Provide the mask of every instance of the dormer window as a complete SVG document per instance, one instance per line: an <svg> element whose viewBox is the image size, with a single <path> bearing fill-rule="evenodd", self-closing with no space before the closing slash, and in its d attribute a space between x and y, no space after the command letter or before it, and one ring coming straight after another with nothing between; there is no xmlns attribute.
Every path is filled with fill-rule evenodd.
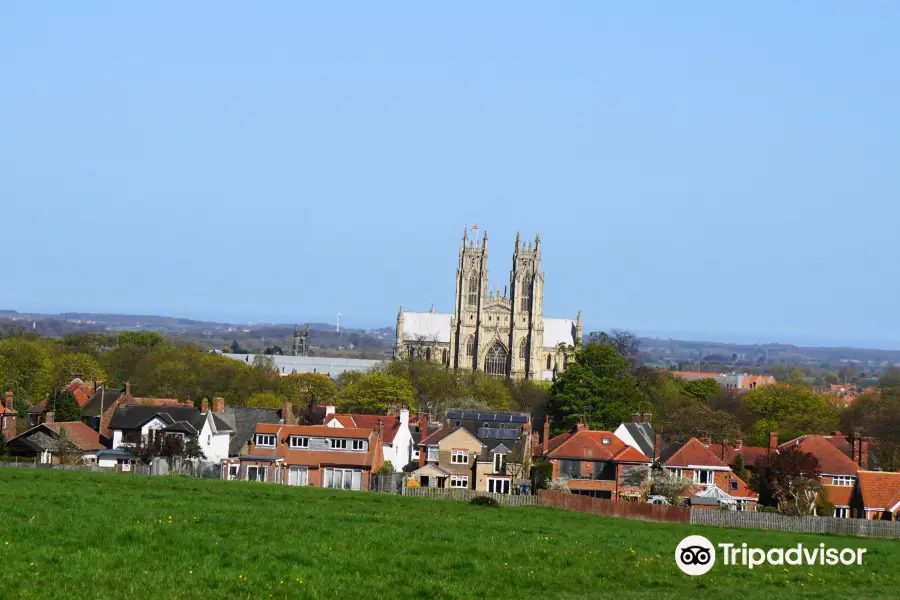
<svg viewBox="0 0 900 600"><path fill-rule="evenodd" d="M309 447L309 437L293 436L289 436L289 447L292 449L305 449Z"/></svg>
<svg viewBox="0 0 900 600"><path fill-rule="evenodd" d="M330 448L334 450L347 450L347 439L338 439L330 438Z"/></svg>
<svg viewBox="0 0 900 600"><path fill-rule="evenodd" d="M276 445L276 436L267 434L257 434L255 437L255 443L256 447L265 448L274 448Z"/></svg>
<svg viewBox="0 0 900 600"><path fill-rule="evenodd" d="M352 450L357 451L362 451L366 449L365 446L366 446L365 441L360 439L355 439L357 440L352 440Z"/></svg>
<svg viewBox="0 0 900 600"><path fill-rule="evenodd" d="M505 455L498 453L494 455L494 473L501 473L506 463Z"/></svg>

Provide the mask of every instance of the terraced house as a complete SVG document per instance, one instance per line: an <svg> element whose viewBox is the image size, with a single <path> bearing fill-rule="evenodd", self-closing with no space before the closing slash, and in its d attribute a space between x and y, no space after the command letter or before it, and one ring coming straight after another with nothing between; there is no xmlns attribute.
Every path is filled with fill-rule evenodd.
<svg viewBox="0 0 900 600"><path fill-rule="evenodd" d="M383 464L381 429L379 423L372 429L315 425L275 424L262 423L257 426L247 454L223 461L223 476L230 480L246 480L289 485L358 490L369 490L371 473Z"/></svg>

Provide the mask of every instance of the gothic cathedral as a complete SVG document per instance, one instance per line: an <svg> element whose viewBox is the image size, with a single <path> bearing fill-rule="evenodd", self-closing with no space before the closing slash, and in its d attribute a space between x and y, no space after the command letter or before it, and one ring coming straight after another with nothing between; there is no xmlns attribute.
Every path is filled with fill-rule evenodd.
<svg viewBox="0 0 900 600"><path fill-rule="evenodd" d="M564 369L572 351L581 345L583 324L580 310L575 319L543 318L544 274L540 269L541 250L540 237L536 236L534 242L521 242L517 233L509 284L503 288L490 289L488 277L488 240L486 232L479 243L469 238L466 230L463 236L456 276L456 293L453 313L435 313L433 305L429 312L409 312L402 309L398 312L394 359L417 356L455 368L482 370L495 377L552 380L554 373Z"/></svg>

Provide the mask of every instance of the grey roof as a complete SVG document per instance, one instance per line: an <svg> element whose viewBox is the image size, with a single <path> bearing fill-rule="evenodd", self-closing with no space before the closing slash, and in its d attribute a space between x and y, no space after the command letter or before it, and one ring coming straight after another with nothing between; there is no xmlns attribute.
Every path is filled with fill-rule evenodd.
<svg viewBox="0 0 900 600"><path fill-rule="evenodd" d="M213 421L218 432L233 431L233 428L221 418L219 414L213 413Z"/></svg>
<svg viewBox="0 0 900 600"><path fill-rule="evenodd" d="M650 423L643 422L628 422L623 424L625 428L638 445L640 450L648 457L653 457L655 442L655 433Z"/></svg>
<svg viewBox="0 0 900 600"><path fill-rule="evenodd" d="M96 417L101 415L101 404L104 412L124 393L124 389L114 389L116 388L105 389L100 387L81 408L81 417Z"/></svg>
<svg viewBox="0 0 900 600"><path fill-rule="evenodd" d="M110 429L138 429L153 418L158 417L168 425L181 421L186 421L198 431L202 430L206 416L197 408L177 406L127 405L118 407L115 411L110 422Z"/></svg>
<svg viewBox="0 0 900 600"><path fill-rule="evenodd" d="M190 435L198 435L199 431L190 423L186 421L178 421L163 428L163 431L170 432L179 432L184 433Z"/></svg>
<svg viewBox="0 0 900 600"><path fill-rule="evenodd" d="M338 377L341 373L349 371L369 371L384 361L376 360L330 357L313 357L224 353L223 356L249 364L252 364L256 356L263 356L272 359L276 368L281 375L285 376L296 373L315 373L327 375L333 378Z"/></svg>
<svg viewBox="0 0 900 600"><path fill-rule="evenodd" d="M239 456L255 432L256 425L260 423L281 423L280 409L275 409L235 406L226 406L223 413L214 413L214 418L220 418L234 433L229 445L229 456Z"/></svg>

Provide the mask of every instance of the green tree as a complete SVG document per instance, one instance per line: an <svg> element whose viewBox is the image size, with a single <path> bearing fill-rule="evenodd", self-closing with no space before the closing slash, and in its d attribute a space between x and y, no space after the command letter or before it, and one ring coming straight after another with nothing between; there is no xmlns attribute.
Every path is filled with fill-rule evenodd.
<svg viewBox="0 0 900 600"><path fill-rule="evenodd" d="M565 371L558 375L551 389L552 398L547 407L547 412L556 431L571 428L581 417L592 429L609 429L630 418L630 414L647 412L650 407L648 397L639 387L629 368L629 362L621 357L612 345L590 343L575 353L575 361Z"/></svg>
<svg viewBox="0 0 900 600"><path fill-rule="evenodd" d="M702 404L692 404L675 412L664 423L662 429L669 441L685 441L693 437L708 436L713 443L721 443L725 440L735 440L740 429L740 425L734 416L723 411L715 411Z"/></svg>
<svg viewBox="0 0 900 600"><path fill-rule="evenodd" d="M341 389L337 397L338 406L341 411L374 414L385 414L390 406L395 403L410 406L414 400L414 395L412 387L408 380L398 376L377 372L365 375L355 382Z"/></svg>
<svg viewBox="0 0 900 600"><path fill-rule="evenodd" d="M735 457L734 462L732 469L733 473L739 478L746 483L749 483L749 474L746 469L745 464L744 457L742 453L738 453Z"/></svg>
<svg viewBox="0 0 900 600"><path fill-rule="evenodd" d="M283 400L284 402L288 398L273 392L260 392L255 394L254 394L247 400L246 405L251 407L264 408L281 408Z"/></svg>
<svg viewBox="0 0 900 600"><path fill-rule="evenodd" d="M89 354L77 353L65 353L54 358L46 363L43 375L46 379L46 385L53 389L64 387L72 381L73 375L78 374L82 380L88 382L100 379L105 380L107 376L97 359Z"/></svg>
<svg viewBox="0 0 900 600"><path fill-rule="evenodd" d="M302 404L308 404L313 401L320 405L332 403L337 393L337 387L329 377L323 374L313 373L301 373L288 375L280 378L279 385L279 393L294 402Z"/></svg>
<svg viewBox="0 0 900 600"><path fill-rule="evenodd" d="M705 402L711 396L720 390L720 386L716 380L709 378L697 379L684 382L682 386L685 395L696 401Z"/></svg>
<svg viewBox="0 0 900 600"><path fill-rule="evenodd" d="M840 383L840 378L838 374L834 372L828 372L825 376L825 382L827 385L831 385Z"/></svg>
<svg viewBox="0 0 900 600"><path fill-rule="evenodd" d="M0 339L0 374L3 382L21 391L30 399L41 398L52 390L47 381L46 373L47 365L51 357L51 351L47 342L39 339L11 338Z"/></svg>
<svg viewBox="0 0 900 600"><path fill-rule="evenodd" d="M54 412L54 420L57 422L69 422L81 420L81 412L73 393L63 390L54 393L48 400L45 410Z"/></svg>
<svg viewBox="0 0 900 600"><path fill-rule="evenodd" d="M158 333L150 331L127 331L120 333L117 337L117 344L120 346L128 346L150 348L155 347L164 343L164 339L162 335Z"/></svg>
<svg viewBox="0 0 900 600"><path fill-rule="evenodd" d="M837 426L838 410L822 396L805 387L786 384L774 384L756 388L744 397L744 404L750 411L756 421L762 421L770 431L778 431L781 439L789 439L804 434L823 434L832 432ZM761 431L756 423L753 428L754 432L754 443L761 443L763 435L768 439L768 432Z"/></svg>

